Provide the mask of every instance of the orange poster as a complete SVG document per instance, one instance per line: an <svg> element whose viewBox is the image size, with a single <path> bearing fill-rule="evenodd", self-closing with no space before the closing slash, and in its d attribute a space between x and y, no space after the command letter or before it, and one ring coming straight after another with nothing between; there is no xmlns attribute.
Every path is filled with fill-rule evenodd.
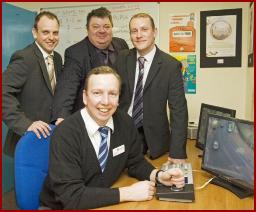
<svg viewBox="0 0 256 212"><path fill-rule="evenodd" d="M194 19L194 13L189 13L191 14L171 15L170 21L169 38L169 52L195 52L196 31L194 27L195 20Z"/></svg>

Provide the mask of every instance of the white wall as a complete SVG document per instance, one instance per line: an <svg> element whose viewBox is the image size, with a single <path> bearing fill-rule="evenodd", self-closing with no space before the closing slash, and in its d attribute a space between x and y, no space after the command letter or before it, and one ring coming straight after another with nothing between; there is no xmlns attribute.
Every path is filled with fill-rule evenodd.
<svg viewBox="0 0 256 212"><path fill-rule="evenodd" d="M253 96L254 88L254 68L247 68L248 36L249 32L248 25L249 2L211 2L207 3L193 2L183 2L179 3L175 2L160 2L160 42L159 47L168 53L169 33L169 14L180 12L195 12L196 16L196 44L197 66L197 90L196 94L187 94L186 96L188 104L189 114L189 120L197 122L199 118L200 108L202 102L215 105L236 109L237 113L236 117L243 119L254 120L254 100ZM238 68L200 68L200 11L224 9L231 9L233 8L242 8L243 12L242 21L242 66ZM39 11L40 8L44 7L54 7L73 6L90 4L91 5L100 4L97 2L90 3L80 2L47 2L47 6L45 2L37 2L33 3L11 3L13 4L30 10Z"/></svg>

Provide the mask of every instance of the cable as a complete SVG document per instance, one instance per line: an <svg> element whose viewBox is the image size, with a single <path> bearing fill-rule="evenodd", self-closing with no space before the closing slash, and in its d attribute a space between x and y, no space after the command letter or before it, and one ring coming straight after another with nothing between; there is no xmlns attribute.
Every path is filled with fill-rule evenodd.
<svg viewBox="0 0 256 212"><path fill-rule="evenodd" d="M204 188L205 187L215 178L217 177L213 177L211 178L201 186L195 188L195 190L199 190Z"/></svg>

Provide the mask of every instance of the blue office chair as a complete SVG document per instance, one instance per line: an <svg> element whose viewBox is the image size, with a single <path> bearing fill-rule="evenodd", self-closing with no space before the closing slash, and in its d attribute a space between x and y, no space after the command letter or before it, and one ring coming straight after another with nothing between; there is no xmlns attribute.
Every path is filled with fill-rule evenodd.
<svg viewBox="0 0 256 212"><path fill-rule="evenodd" d="M16 200L18 208L23 209L29 210L38 209L39 205L39 198L40 194L43 184L45 178L48 172L49 150L50 137L38 139L34 132L28 132L24 135L23 135L17 144L15 151L14 163L15 171L15 182ZM56 125L50 125L51 129L51 133L52 133Z"/></svg>

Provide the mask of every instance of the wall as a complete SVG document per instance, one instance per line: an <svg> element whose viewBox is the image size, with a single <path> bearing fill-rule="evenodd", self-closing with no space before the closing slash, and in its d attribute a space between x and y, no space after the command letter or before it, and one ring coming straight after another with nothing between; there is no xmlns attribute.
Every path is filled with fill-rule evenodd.
<svg viewBox="0 0 256 212"><path fill-rule="evenodd" d="M243 119L254 120L254 100L253 96L254 86L254 68L247 68L248 31L248 16L249 2L219 2L221 3L213 2L205 3L195 2L191 3L165 2L161 2L159 10L160 16L160 35L161 37L159 47L168 53L169 31L168 33L169 25L168 20L169 14L180 12L195 12L196 16L196 26L197 31L196 42L197 68L197 94L186 94L188 104L189 114L189 120L197 122L199 118L200 108L202 102L215 105L236 109L237 113L237 117ZM243 8L242 27L242 66L238 68L200 68L200 11L223 9L231 9L234 8ZM48 2L47 7L73 6L82 5L93 5L98 4L97 2L89 3L79 2L75 3L65 2L60 3L52 2L53 3ZM42 7L46 7L44 2L40 2L36 3L12 3L21 7L32 10L38 10Z"/></svg>

